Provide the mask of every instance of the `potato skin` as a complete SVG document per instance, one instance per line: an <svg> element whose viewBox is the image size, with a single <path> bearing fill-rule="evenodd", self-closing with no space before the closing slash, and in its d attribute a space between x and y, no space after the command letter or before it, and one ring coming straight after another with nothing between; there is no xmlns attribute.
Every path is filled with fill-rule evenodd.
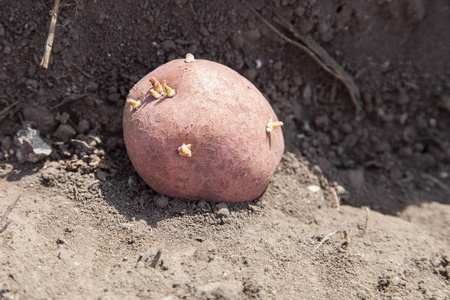
<svg viewBox="0 0 450 300"><path fill-rule="evenodd" d="M269 120L278 121L276 115L268 102L252 83L233 70L223 65L205 60L198 60L188 63L180 59L162 65L141 79L131 90L128 97L143 102L140 107L134 110L129 103L125 105L123 119L124 138L128 154L134 167L146 183L157 192L169 196L197 200L203 199L212 202L239 202L255 200L263 192L281 159L284 151L284 141L281 128L277 128L271 133L266 133L266 126ZM165 80L176 92L175 97L155 99L147 92L152 88L149 77L154 77L160 81ZM179 156L177 149L184 143L192 145L192 157Z"/></svg>

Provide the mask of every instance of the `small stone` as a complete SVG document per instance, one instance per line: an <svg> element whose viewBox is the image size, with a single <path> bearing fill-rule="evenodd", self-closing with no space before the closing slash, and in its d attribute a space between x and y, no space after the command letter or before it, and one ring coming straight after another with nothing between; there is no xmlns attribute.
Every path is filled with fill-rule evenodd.
<svg viewBox="0 0 450 300"><path fill-rule="evenodd" d="M30 123L25 123L23 128L18 131L14 139L14 143L17 148L16 155L19 162L22 163L26 161L35 163L40 160L50 155L52 151L52 147L42 139L39 135L39 131L32 128Z"/></svg>
<svg viewBox="0 0 450 300"><path fill-rule="evenodd" d="M167 196L163 195L158 195L160 196L155 197L155 205L159 208L164 208L168 206L169 200Z"/></svg>
<svg viewBox="0 0 450 300"><path fill-rule="evenodd" d="M76 135L76 131L70 125L66 124L61 124L58 128L54 134L55 137L65 143L69 141L72 137Z"/></svg>
<svg viewBox="0 0 450 300"><path fill-rule="evenodd" d="M65 124L69 121L70 117L70 115L66 112L64 112L61 114L58 112L56 115L55 119L59 121L63 124Z"/></svg>
<svg viewBox="0 0 450 300"><path fill-rule="evenodd" d="M338 130L335 128L331 128L330 134L330 138L332 143L337 144L340 140L341 137Z"/></svg>
<svg viewBox="0 0 450 300"><path fill-rule="evenodd" d="M166 52L169 52L175 49L176 49L176 45L174 41L170 40L165 40L167 41L162 42L161 47L162 50Z"/></svg>
<svg viewBox="0 0 450 300"><path fill-rule="evenodd" d="M282 92L287 93L289 90L289 80L286 79L286 80L281 81L278 85L278 87Z"/></svg>
<svg viewBox="0 0 450 300"><path fill-rule="evenodd" d="M10 150L11 149L13 145L13 141L12 141L11 137L7 136L3 138L1 142L1 150L6 151Z"/></svg>
<svg viewBox="0 0 450 300"><path fill-rule="evenodd" d="M208 202L204 200L200 200L197 205L197 208L203 211L210 211L211 209L211 208Z"/></svg>
<svg viewBox="0 0 450 300"><path fill-rule="evenodd" d="M409 103L410 100L407 92L406 89L402 88L399 88L399 94L397 99L397 103L400 105L404 105Z"/></svg>
<svg viewBox="0 0 450 300"><path fill-rule="evenodd" d="M87 86L87 91L92 92L93 92L97 91L98 87L98 84L94 81L90 81Z"/></svg>
<svg viewBox="0 0 450 300"><path fill-rule="evenodd" d="M226 218L230 216L230 212L229 209L225 208L222 208L217 211L216 212L216 216L220 218Z"/></svg>
<svg viewBox="0 0 450 300"><path fill-rule="evenodd" d="M326 134L322 132L317 132L316 135L316 140L319 146L324 147L328 147L330 144L330 139L327 134Z"/></svg>
<svg viewBox="0 0 450 300"><path fill-rule="evenodd" d="M353 148L357 145L358 141L358 136L355 134L350 134L345 138L344 142L345 148L348 150Z"/></svg>
<svg viewBox="0 0 450 300"><path fill-rule="evenodd" d="M33 77L36 73L37 69L36 66L31 64L28 68L27 72L28 74L28 76Z"/></svg>
<svg viewBox="0 0 450 300"><path fill-rule="evenodd" d="M328 32L330 29L330 24L326 21L328 20L323 20L316 25L317 30L320 34L324 34Z"/></svg>
<svg viewBox="0 0 450 300"><path fill-rule="evenodd" d="M28 79L25 81L25 85L29 88L34 89L32 90L37 90L38 88L38 82L36 80L32 79Z"/></svg>
<svg viewBox="0 0 450 300"><path fill-rule="evenodd" d="M258 76L258 72L254 69L246 69L243 73L244 77L246 77L249 81L253 82L255 81L257 76Z"/></svg>
<svg viewBox="0 0 450 300"><path fill-rule="evenodd" d="M222 208L228 208L228 205L225 203L221 202L221 203L216 204L216 209L218 210Z"/></svg>
<svg viewBox="0 0 450 300"><path fill-rule="evenodd" d="M104 180L108 177L108 173L99 169L97 169L96 172L96 176L98 179L103 181Z"/></svg>
<svg viewBox="0 0 450 300"><path fill-rule="evenodd" d="M299 87L303 84L303 80L301 76L294 76L292 79L292 84L298 87Z"/></svg>
<svg viewBox="0 0 450 300"><path fill-rule="evenodd" d="M413 149L410 147L405 147L401 148L398 152L399 156L404 157L410 157L413 153Z"/></svg>
<svg viewBox="0 0 450 300"><path fill-rule="evenodd" d="M111 93L113 94L109 94L107 100L111 102L118 102L120 100L121 96L119 93Z"/></svg>
<svg viewBox="0 0 450 300"><path fill-rule="evenodd" d="M66 241L64 239L60 238L59 238L55 241L57 242L55 243L59 245L66 244Z"/></svg>
<svg viewBox="0 0 450 300"><path fill-rule="evenodd" d="M417 129L412 125L408 125L403 131L402 138L405 142L409 143L413 141L417 138L418 132L417 134Z"/></svg>
<svg viewBox="0 0 450 300"><path fill-rule="evenodd" d="M332 40L334 36L333 32L332 31L328 31L320 35L320 39L324 42L328 42Z"/></svg>
<svg viewBox="0 0 450 300"><path fill-rule="evenodd" d="M344 123L341 127L341 129L342 133L346 134L350 134L352 131L353 130L351 125L348 123Z"/></svg>
<svg viewBox="0 0 450 300"><path fill-rule="evenodd" d="M257 29L253 29L251 30L245 31L244 34L250 42L251 41L257 41L261 36L261 32Z"/></svg>
<svg viewBox="0 0 450 300"><path fill-rule="evenodd" d="M398 168L397 167L393 167L390 171L389 173L390 177L391 180L396 181L400 180L403 176L403 172Z"/></svg>
<svg viewBox="0 0 450 300"><path fill-rule="evenodd" d="M239 293L242 289L242 284L239 282L213 282L196 288L199 292L201 296L200 299L239 299L240 297Z"/></svg>
<svg viewBox="0 0 450 300"><path fill-rule="evenodd" d="M420 21L424 18L426 12L425 11L425 7L422 0L409 0L406 13L407 17L411 22L416 23Z"/></svg>
<svg viewBox="0 0 450 300"><path fill-rule="evenodd" d="M415 144L414 145L414 151L418 153L420 153L424 152L425 146L425 144L423 143L417 143Z"/></svg>
<svg viewBox="0 0 450 300"><path fill-rule="evenodd" d="M102 25L104 21L107 17L105 13L104 15L103 11L102 14L101 12L99 16L95 21L95 23L99 25Z"/></svg>
<svg viewBox="0 0 450 300"><path fill-rule="evenodd" d="M228 205L225 203L219 203L217 204L216 205L216 212L215 212L217 217L221 218L225 218L229 217L230 213L229 208L228 210Z"/></svg>
<svg viewBox="0 0 450 300"><path fill-rule="evenodd" d="M329 126L330 120L328 116L327 115L323 115L315 118L315 124L318 128L323 129L323 130L328 128Z"/></svg>
<svg viewBox="0 0 450 300"><path fill-rule="evenodd" d="M308 19L304 18L300 21L299 27L302 34L308 34L314 27L314 23Z"/></svg>
<svg viewBox="0 0 450 300"><path fill-rule="evenodd" d="M11 53L12 51L11 47L7 46L3 49L3 53L6 55L12 54Z"/></svg>
<svg viewBox="0 0 450 300"><path fill-rule="evenodd" d="M450 95L441 95L441 102L440 100L439 106L448 112L450 112Z"/></svg>
<svg viewBox="0 0 450 300"><path fill-rule="evenodd" d="M236 49L241 49L243 46L245 41L242 35L243 34L234 34L231 39L231 45Z"/></svg>
<svg viewBox="0 0 450 300"><path fill-rule="evenodd" d="M81 119L79 122L78 126L77 127L77 131L80 133L85 133L89 130L90 126L88 121L84 119Z"/></svg>
<svg viewBox="0 0 450 300"><path fill-rule="evenodd" d="M306 8L304 6L300 5L296 8L295 13L296 15L300 17L303 16L306 10Z"/></svg>
<svg viewBox="0 0 450 300"><path fill-rule="evenodd" d="M308 187L307 185L308 190L312 191L311 192L315 193L321 190L321 187L316 185L309 185Z"/></svg>
<svg viewBox="0 0 450 300"><path fill-rule="evenodd" d="M26 121L31 123L39 130L43 133L47 134L53 131L56 125L56 122L53 114L47 109L43 107L27 106L23 110L23 116Z"/></svg>
<svg viewBox="0 0 450 300"><path fill-rule="evenodd" d="M210 34L208 30L205 26L201 26L200 31L201 34L205 37L209 36Z"/></svg>
<svg viewBox="0 0 450 300"><path fill-rule="evenodd" d="M135 190L137 188L138 184L139 183L137 178L135 177L137 176L130 176L128 179L128 185L131 190Z"/></svg>
<svg viewBox="0 0 450 300"><path fill-rule="evenodd" d="M310 99L312 96L312 88L310 84L308 82L305 87L303 93L303 98Z"/></svg>
<svg viewBox="0 0 450 300"><path fill-rule="evenodd" d="M283 62L281 61L276 61L278 62L274 63L273 68L275 71L281 71L283 67Z"/></svg>
<svg viewBox="0 0 450 300"><path fill-rule="evenodd" d="M391 152L391 147L388 141L380 141L374 145L376 146L374 147L376 152L384 153L388 153Z"/></svg>
<svg viewBox="0 0 450 300"><path fill-rule="evenodd" d="M46 183L50 183L52 182L56 179L58 171L55 167L50 167L46 169L41 173L41 177Z"/></svg>

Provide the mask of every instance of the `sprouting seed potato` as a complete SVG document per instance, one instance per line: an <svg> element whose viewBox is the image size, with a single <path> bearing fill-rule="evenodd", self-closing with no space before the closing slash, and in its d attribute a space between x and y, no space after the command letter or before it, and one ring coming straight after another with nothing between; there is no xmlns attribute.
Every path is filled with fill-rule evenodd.
<svg viewBox="0 0 450 300"><path fill-rule="evenodd" d="M252 83L233 70L221 64L205 60L199 60L188 54L186 58L174 60L159 67L140 80L131 90L124 108L123 124L125 144L132 164L146 183L157 192L168 196L215 202L240 202L253 200L262 194L281 159L284 151L284 141L280 122L268 102Z"/></svg>

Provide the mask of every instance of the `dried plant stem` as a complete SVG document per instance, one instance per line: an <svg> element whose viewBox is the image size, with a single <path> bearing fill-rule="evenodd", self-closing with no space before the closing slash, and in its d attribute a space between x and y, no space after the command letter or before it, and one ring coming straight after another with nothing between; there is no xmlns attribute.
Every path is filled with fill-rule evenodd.
<svg viewBox="0 0 450 300"><path fill-rule="evenodd" d="M55 32L57 20L58 11L59 11L60 0L55 0L54 8L52 12L52 17L51 21L48 35L46 44L45 49L44 55L41 61L40 66L41 66L47 69L49 64L51 51L52 50Z"/></svg>
<svg viewBox="0 0 450 300"><path fill-rule="evenodd" d="M315 251L325 242L331 237L335 234L340 232L341 231L336 231L334 232L333 232L329 234L325 237L322 240L319 244L319 245L315 247L314 251Z"/></svg>
<svg viewBox="0 0 450 300"><path fill-rule="evenodd" d="M365 226L363 231L363 235L365 235L367 232L369 221L369 214L370 210L369 207L365 206L362 207L366 210L366 215Z"/></svg>
<svg viewBox="0 0 450 300"><path fill-rule="evenodd" d="M6 222L7 217L9 214L17 204L19 200L21 197L21 195L19 195L16 200L15 200L9 205L4 213L0 219L0 233L4 232L9 224L9 222Z"/></svg>
<svg viewBox="0 0 450 300"><path fill-rule="evenodd" d="M276 34L289 43L301 49L317 62L323 69L334 76L345 85L349 93L357 114L361 112L360 95L360 91L353 79L318 43L309 35L303 35L296 31L292 24L280 18L276 21L279 25L285 28L286 34L283 33L264 18L252 7L247 3L248 8L265 24ZM290 38L286 35L292 36Z"/></svg>

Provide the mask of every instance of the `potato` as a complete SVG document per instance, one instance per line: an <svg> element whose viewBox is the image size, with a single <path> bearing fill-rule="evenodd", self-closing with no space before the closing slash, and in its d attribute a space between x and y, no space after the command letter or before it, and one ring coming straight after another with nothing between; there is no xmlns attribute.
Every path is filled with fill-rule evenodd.
<svg viewBox="0 0 450 300"><path fill-rule="evenodd" d="M231 69L221 64L205 60L194 60L189 54L187 59L174 60L159 67L140 80L130 91L124 110L123 121L124 138L128 154L133 165L142 178L152 189L161 194L195 200L203 199L212 202L240 202L253 200L262 194L281 159L284 151L284 143L281 125L269 103L252 83Z"/></svg>

